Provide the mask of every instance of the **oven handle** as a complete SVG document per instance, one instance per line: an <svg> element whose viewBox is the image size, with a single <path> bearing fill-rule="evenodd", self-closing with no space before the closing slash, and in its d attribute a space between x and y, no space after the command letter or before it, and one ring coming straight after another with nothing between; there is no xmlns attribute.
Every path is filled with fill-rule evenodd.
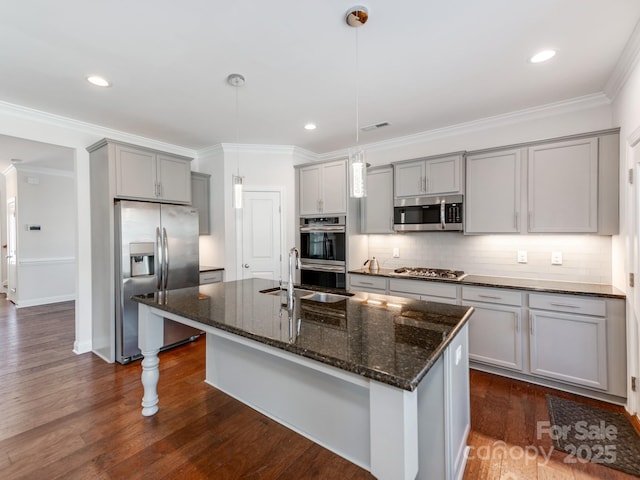
<svg viewBox="0 0 640 480"><path fill-rule="evenodd" d="M307 232L313 233L318 232L318 233L331 232L346 232L345 226L312 226L310 227L300 227L300 232L308 233Z"/></svg>
<svg viewBox="0 0 640 480"><path fill-rule="evenodd" d="M327 272L340 273L346 273L346 268L342 266L332 266L313 264L303 264L300 266L301 270L310 270Z"/></svg>

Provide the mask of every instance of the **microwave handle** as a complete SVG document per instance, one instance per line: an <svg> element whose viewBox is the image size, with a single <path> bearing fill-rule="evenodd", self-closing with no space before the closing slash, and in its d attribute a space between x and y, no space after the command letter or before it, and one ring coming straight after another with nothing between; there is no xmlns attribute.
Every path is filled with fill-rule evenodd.
<svg viewBox="0 0 640 480"><path fill-rule="evenodd" d="M445 224L445 202L444 198L441 202L440 207L440 219L441 227L444 231L446 227Z"/></svg>

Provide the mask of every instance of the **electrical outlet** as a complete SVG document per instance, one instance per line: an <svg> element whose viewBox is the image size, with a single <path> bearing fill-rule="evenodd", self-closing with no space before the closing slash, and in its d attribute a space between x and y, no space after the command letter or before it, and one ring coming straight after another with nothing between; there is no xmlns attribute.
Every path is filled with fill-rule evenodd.
<svg viewBox="0 0 640 480"><path fill-rule="evenodd" d="M554 265L562 265L563 261L562 256L562 252L558 251L553 251L551 254L551 264Z"/></svg>
<svg viewBox="0 0 640 480"><path fill-rule="evenodd" d="M393 258L398 258L400 257L399 248L395 247L394 247L392 252Z"/></svg>
<svg viewBox="0 0 640 480"><path fill-rule="evenodd" d="M523 250L518 250L517 255L517 262L520 263L527 263L528 259L527 258L527 251Z"/></svg>

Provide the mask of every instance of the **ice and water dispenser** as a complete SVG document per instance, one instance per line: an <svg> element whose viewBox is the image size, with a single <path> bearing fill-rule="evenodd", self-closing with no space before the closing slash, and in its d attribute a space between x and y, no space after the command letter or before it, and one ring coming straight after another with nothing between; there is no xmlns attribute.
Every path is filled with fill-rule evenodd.
<svg viewBox="0 0 640 480"><path fill-rule="evenodd" d="M131 277L147 275L154 275L154 266L155 244L152 242L129 243L130 261L130 267Z"/></svg>

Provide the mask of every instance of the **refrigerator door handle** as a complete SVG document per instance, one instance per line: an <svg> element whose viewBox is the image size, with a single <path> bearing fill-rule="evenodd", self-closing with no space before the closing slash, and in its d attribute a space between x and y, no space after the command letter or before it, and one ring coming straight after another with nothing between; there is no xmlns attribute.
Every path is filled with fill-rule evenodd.
<svg viewBox="0 0 640 480"><path fill-rule="evenodd" d="M166 228L163 227L163 237L164 255L164 259L163 289L167 290L168 285L169 265L169 253L167 233Z"/></svg>
<svg viewBox="0 0 640 480"><path fill-rule="evenodd" d="M156 229L156 253L155 258L154 267L156 278L156 289L159 290L162 288L163 270L164 260L163 262L163 257L162 238L160 233L160 229L158 226Z"/></svg>

